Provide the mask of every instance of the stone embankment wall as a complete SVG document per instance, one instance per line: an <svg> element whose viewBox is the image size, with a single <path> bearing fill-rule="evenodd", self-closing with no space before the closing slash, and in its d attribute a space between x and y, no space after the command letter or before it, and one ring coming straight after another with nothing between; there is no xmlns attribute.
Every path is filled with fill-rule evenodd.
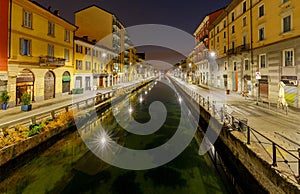
<svg viewBox="0 0 300 194"><path fill-rule="evenodd" d="M221 123L216 119L208 112L204 108L200 107L200 112L201 120L203 127L205 133L207 127L212 128L209 130L215 132L222 128L217 140L214 144L219 156L221 156L222 160L235 178L235 182L247 193L272 193L276 194L283 193L300 193L299 188L288 181L275 170L272 166L272 161L268 161L261 158L263 157L259 154L259 151L255 152L256 148L254 144L250 145L246 144L246 138L240 131L229 130L229 128ZM262 148L257 148L257 150Z"/></svg>

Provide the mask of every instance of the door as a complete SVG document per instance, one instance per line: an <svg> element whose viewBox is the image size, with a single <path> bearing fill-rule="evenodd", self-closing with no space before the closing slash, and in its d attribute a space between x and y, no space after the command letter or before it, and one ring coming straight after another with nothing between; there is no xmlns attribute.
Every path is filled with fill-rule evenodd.
<svg viewBox="0 0 300 194"><path fill-rule="evenodd" d="M70 73L66 71L66 72L63 73L62 82L62 93L65 93L70 92Z"/></svg>
<svg viewBox="0 0 300 194"><path fill-rule="evenodd" d="M50 99L55 97L55 77L53 72L49 71L45 74L44 81L44 100Z"/></svg>
<svg viewBox="0 0 300 194"><path fill-rule="evenodd" d="M259 96L264 98L268 98L268 83L269 82L265 81L261 80L263 81L259 81Z"/></svg>

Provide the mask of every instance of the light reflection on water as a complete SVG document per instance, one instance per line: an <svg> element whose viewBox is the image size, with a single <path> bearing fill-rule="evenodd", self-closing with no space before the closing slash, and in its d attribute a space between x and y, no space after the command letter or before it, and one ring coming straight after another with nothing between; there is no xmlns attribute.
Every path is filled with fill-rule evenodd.
<svg viewBox="0 0 300 194"><path fill-rule="evenodd" d="M198 148L197 142L193 141L183 153L171 162L161 167L149 170L137 171L133 171L125 170L110 166L93 155L87 148L77 132L69 134L39 155L34 158L31 162L21 167L0 183L0 193L111 193L229 193L210 160L207 155L203 156L197 156ZM126 99L132 107L132 115L139 122L147 122L150 118L148 112L148 107L151 102L155 100L159 100L163 102L168 111L167 119L162 128L153 134L142 137L138 135L129 134L118 125L114 120L111 111L96 121L86 128L87 134L95 128L101 123L104 128L117 131L114 135L119 143L129 148L138 149L146 149L155 147L167 141L174 133L176 129L180 115L180 106L175 94L171 89L158 82L158 83L145 88ZM123 108L128 109L124 100L117 108L120 110Z"/></svg>

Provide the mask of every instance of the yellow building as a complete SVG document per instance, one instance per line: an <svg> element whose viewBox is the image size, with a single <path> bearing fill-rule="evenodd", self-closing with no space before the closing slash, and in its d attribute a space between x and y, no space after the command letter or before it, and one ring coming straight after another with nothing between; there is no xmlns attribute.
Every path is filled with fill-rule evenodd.
<svg viewBox="0 0 300 194"><path fill-rule="evenodd" d="M265 0L233 0L226 8L224 13L219 16L209 27L209 32L213 38L210 41L210 50L217 52L216 62L220 68L217 70L223 74L224 88L242 93L247 93L251 96L258 96L259 98L266 99L272 102L276 102L278 98L278 85L281 80L286 84L285 90L286 94L285 96L290 106L300 107L300 99L299 95L300 91L298 82L300 74L298 72L300 61L297 57L300 45L299 41L300 37L300 2L295 0L283 0L274 2Z"/></svg>
<svg viewBox="0 0 300 194"><path fill-rule="evenodd" d="M109 49L102 46L102 47L89 40L87 36L82 37L75 37L74 54L75 52L74 61L74 78L75 82L74 88L79 89L77 88L82 88L82 91L92 90L96 90L100 88L112 86L113 84L113 79L108 75L107 70L113 59L115 55L113 51Z"/></svg>
<svg viewBox="0 0 300 194"><path fill-rule="evenodd" d="M112 84L120 83L129 79L125 78L124 63L125 63L124 58L128 51L128 47L125 49L125 32L124 27L121 22L117 19L115 15L95 5L93 5L78 11L75 14L75 23L79 28L75 35L80 37L87 36L98 44L110 49L113 50L117 57L114 57L114 62L110 64L107 70L108 74L113 80Z"/></svg>
<svg viewBox="0 0 300 194"><path fill-rule="evenodd" d="M12 0L11 6L10 21L11 25L9 29L10 37L8 67L8 90L11 97L11 105L20 104L22 93L27 92L31 93L33 101L45 100L69 93L74 80L70 79L73 74L73 66L72 62L73 56L73 37L76 27L59 16L59 11L52 11L47 9L36 3L26 0Z"/></svg>

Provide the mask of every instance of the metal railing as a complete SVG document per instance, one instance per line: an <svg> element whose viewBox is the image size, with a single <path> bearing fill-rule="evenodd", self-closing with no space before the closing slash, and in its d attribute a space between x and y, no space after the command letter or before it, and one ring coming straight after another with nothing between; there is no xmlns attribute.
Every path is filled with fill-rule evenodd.
<svg viewBox="0 0 300 194"><path fill-rule="evenodd" d="M114 93L118 91L119 90L121 90L126 93L131 91L132 90L136 87L138 87L142 84L151 80L152 79L146 79L148 80L139 81L126 86L121 87L113 89L113 90L102 93L96 94L95 96L87 98L83 100L78 100L80 101L69 103L71 104L64 105L50 109L31 115L15 119L14 121L8 121L0 124L0 132L14 128L18 125L26 127L32 124L34 124L48 118L54 119L57 115L63 112L68 112L71 110L79 110L79 111L89 107L93 105L97 105L103 102L109 98L113 97Z"/></svg>
<svg viewBox="0 0 300 194"><path fill-rule="evenodd" d="M292 151L285 148L272 140L257 130L254 129L247 124L247 119L241 119L232 115L227 112L225 104L220 107L216 106L216 101L214 101L208 97L204 97L200 94L185 85L181 83L178 80L174 79L177 84L201 106L209 112L213 116L221 122L226 124L230 129L239 131L246 135L246 142L249 146L251 143L258 143L266 152L272 160L272 166L277 167L279 161L287 165L291 172L298 182L300 181L300 148L294 151L298 153L298 155L292 153ZM298 170L291 169L291 164L296 164L298 163ZM271 148L271 154L267 151Z"/></svg>

